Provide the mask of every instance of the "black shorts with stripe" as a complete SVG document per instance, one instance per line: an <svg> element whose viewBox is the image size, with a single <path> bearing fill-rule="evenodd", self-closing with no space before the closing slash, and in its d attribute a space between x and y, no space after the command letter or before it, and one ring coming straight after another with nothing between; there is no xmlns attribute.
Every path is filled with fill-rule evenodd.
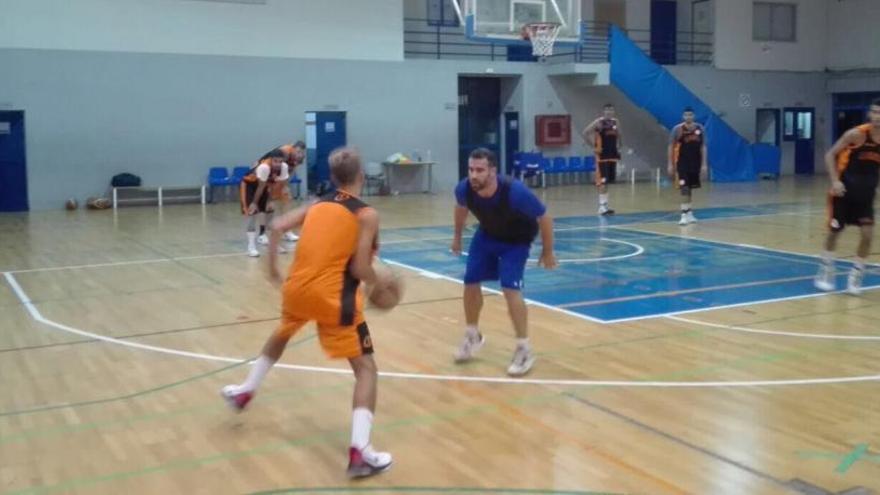
<svg viewBox="0 0 880 495"><path fill-rule="evenodd" d="M829 227L832 231L837 232L842 231L847 225L866 226L874 225L874 194L858 194L848 193L841 197L830 196L829 201Z"/></svg>
<svg viewBox="0 0 880 495"><path fill-rule="evenodd" d="M617 159L601 159L598 164L598 168L597 185L604 184L611 184L616 182L617 170Z"/></svg>
<svg viewBox="0 0 880 495"><path fill-rule="evenodd" d="M691 189L700 188L701 186L701 164L696 164L696 165L684 163L679 163L676 168L679 188L686 187Z"/></svg>
<svg viewBox="0 0 880 495"><path fill-rule="evenodd" d="M248 208L253 202L257 189L259 186L259 182L242 182L240 188L240 201L243 214L247 214ZM268 184L265 188L262 195L257 204L257 213L265 213L272 210L269 207L269 196L270 196Z"/></svg>

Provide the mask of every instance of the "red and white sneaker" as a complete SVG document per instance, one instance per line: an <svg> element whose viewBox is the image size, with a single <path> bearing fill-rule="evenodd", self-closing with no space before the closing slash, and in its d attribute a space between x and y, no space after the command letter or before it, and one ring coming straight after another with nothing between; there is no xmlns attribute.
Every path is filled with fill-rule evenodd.
<svg viewBox="0 0 880 495"><path fill-rule="evenodd" d="M221 389L221 395L232 409L238 412L243 411L254 396L254 392L243 391L245 392L238 392L238 385L228 385Z"/></svg>
<svg viewBox="0 0 880 495"><path fill-rule="evenodd" d="M373 450L371 446L368 446L362 450L351 446L349 453L350 460L347 470L347 474L349 478L362 478L372 476L383 472L389 469L393 463L391 454L383 452L377 452Z"/></svg>

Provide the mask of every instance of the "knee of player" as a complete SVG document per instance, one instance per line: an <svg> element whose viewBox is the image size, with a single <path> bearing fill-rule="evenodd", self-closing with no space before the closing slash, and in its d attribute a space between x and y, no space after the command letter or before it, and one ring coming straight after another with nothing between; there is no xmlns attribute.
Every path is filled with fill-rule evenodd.
<svg viewBox="0 0 880 495"><path fill-rule="evenodd" d="M372 354L364 354L350 360L353 370L357 378L362 378L375 377L378 372L377 366Z"/></svg>

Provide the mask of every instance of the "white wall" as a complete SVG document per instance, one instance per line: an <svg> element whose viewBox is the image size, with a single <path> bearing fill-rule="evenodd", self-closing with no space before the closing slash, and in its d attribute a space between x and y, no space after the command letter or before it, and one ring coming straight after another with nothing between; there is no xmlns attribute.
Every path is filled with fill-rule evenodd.
<svg viewBox="0 0 880 495"><path fill-rule="evenodd" d="M26 48L161 53L339 59L403 60L403 0L352 1L348 0L267 0L265 5L186 0L0 0L0 48Z"/></svg>
<svg viewBox="0 0 880 495"><path fill-rule="evenodd" d="M775 42L760 42L752 40L753 10L753 2L749 0L717 0L715 4L716 27L715 32L715 66L722 69L808 71L822 71L826 68L827 18L829 2L825 0L799 0L791 3L797 3L796 42L791 43Z"/></svg>
<svg viewBox="0 0 880 495"><path fill-rule="evenodd" d="M847 69L880 68L880 49L878 49L878 39L880 39L880 0L842 0L831 3L828 10L828 55L827 66L831 69Z"/></svg>
<svg viewBox="0 0 880 495"><path fill-rule="evenodd" d="M814 107L816 119L815 137L816 141L816 170L820 171L822 150L830 145L830 117L831 99L825 88L826 75L818 72L808 74L776 71L738 71L720 70L706 66L667 66L668 70L709 106L750 143L756 140L756 108ZM794 150L791 142L782 143L783 160L782 169L783 174L792 174L794 170ZM740 106L740 93L749 94L751 103L748 107Z"/></svg>

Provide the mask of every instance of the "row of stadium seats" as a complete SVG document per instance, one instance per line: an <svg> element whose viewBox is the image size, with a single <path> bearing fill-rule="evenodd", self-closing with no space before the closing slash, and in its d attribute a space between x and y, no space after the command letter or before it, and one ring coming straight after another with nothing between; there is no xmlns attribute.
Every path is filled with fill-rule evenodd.
<svg viewBox="0 0 880 495"><path fill-rule="evenodd" d="M521 180L525 180L534 177L539 178L542 187L546 187L548 179L557 180L561 185L570 181L580 182L581 178L588 182L590 173L595 171L595 157L591 155L583 157L579 156L561 157L545 157L539 152L518 152L514 154L513 175Z"/></svg>

